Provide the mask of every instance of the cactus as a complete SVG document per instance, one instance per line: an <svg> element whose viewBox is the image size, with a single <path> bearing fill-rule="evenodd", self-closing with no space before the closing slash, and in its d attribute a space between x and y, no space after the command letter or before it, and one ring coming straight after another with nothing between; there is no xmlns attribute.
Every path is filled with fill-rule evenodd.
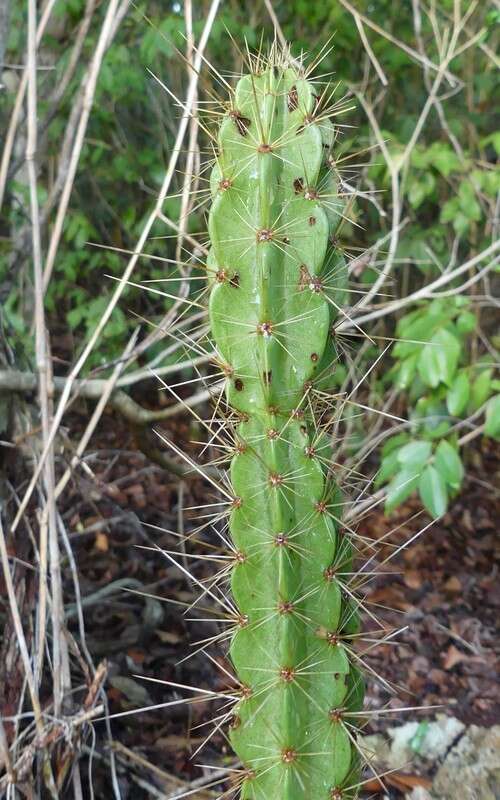
<svg viewBox="0 0 500 800"><path fill-rule="evenodd" d="M359 626L356 603L347 589L346 575L352 571L352 546L340 527L342 500L328 460L329 437L321 433L314 399L320 386L323 399L337 356L333 332L344 298L347 265L334 237L344 209L332 152L336 132L324 99L317 97L305 70L275 47L266 61L258 57L250 73L240 79L218 130L218 152L211 176L212 202L209 215L210 252L207 266L213 277L209 306L211 332L226 379L226 398L237 420L230 474L233 495L229 524L235 555L231 586L238 617L229 652L242 689L230 726L230 740L244 767L240 798L275 800L343 800L354 797L359 784L355 721L362 705L363 684L351 645Z"/></svg>

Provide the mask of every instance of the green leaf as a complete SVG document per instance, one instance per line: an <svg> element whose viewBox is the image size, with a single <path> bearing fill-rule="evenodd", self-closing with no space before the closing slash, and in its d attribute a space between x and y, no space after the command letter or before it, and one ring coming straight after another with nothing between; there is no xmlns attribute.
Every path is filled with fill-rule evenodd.
<svg viewBox="0 0 500 800"><path fill-rule="evenodd" d="M462 462L456 449L446 440L442 440L436 448L434 466L443 479L451 488L455 490L459 489L463 479L464 474L464 470Z"/></svg>
<svg viewBox="0 0 500 800"><path fill-rule="evenodd" d="M418 208L427 197L433 193L436 183L435 179L431 172L426 172L419 175L418 179L414 177L411 180L408 193L408 201L413 208Z"/></svg>
<svg viewBox="0 0 500 800"><path fill-rule="evenodd" d="M460 334L466 334L474 331L477 323L476 315L469 311L465 311L460 314L456 320L456 326Z"/></svg>
<svg viewBox="0 0 500 800"><path fill-rule="evenodd" d="M384 459L387 456L392 452L408 442L410 436L406 433L400 433L390 437L383 446L382 451L382 455Z"/></svg>
<svg viewBox="0 0 500 800"><path fill-rule="evenodd" d="M461 348L459 340L443 327L433 336L428 345L423 348L418 363L419 373L425 384L435 389L441 383L450 385L456 370L460 354Z"/></svg>
<svg viewBox="0 0 500 800"><path fill-rule="evenodd" d="M392 480L388 487L385 505L385 510L388 514L407 499L418 486L420 474L408 469L403 469Z"/></svg>
<svg viewBox="0 0 500 800"><path fill-rule="evenodd" d="M491 381L493 372L490 368L486 370L482 371L472 384L471 399L471 412L475 411L481 407L485 403L489 396L491 391Z"/></svg>
<svg viewBox="0 0 500 800"><path fill-rule="evenodd" d="M500 393L491 398L488 403L486 411L485 433L486 435L496 439L500 439Z"/></svg>
<svg viewBox="0 0 500 800"><path fill-rule="evenodd" d="M398 470L400 466L398 459L398 450L391 452L389 455L382 459L379 471L377 472L374 483L375 487L379 487L393 477Z"/></svg>
<svg viewBox="0 0 500 800"><path fill-rule="evenodd" d="M428 149L427 154L428 160L443 176L448 177L451 172L462 170L462 163L451 146L445 143L435 142Z"/></svg>
<svg viewBox="0 0 500 800"><path fill-rule="evenodd" d="M464 180L460 185L458 195L461 209L465 216L471 221L479 221L481 217L481 208L477 200L474 185L468 180Z"/></svg>
<svg viewBox="0 0 500 800"><path fill-rule="evenodd" d="M447 507L448 498L445 481L435 467L430 465L425 468L419 480L418 487L420 496L424 505L431 515L435 518L442 516L445 512Z"/></svg>
<svg viewBox="0 0 500 800"><path fill-rule="evenodd" d="M447 405L450 415L455 416L460 416L466 407L468 403L470 395L470 381L466 372L460 372L456 377L447 393L446 400Z"/></svg>
<svg viewBox="0 0 500 800"><path fill-rule="evenodd" d="M418 353L416 353L402 361L402 362L397 375L396 384L397 388L404 390L410 386L416 371L418 358Z"/></svg>
<svg viewBox="0 0 500 800"><path fill-rule="evenodd" d="M66 315L66 320L69 326L72 330L76 329L81 322L85 315L85 310L80 306L76 306L69 311Z"/></svg>
<svg viewBox="0 0 500 800"><path fill-rule="evenodd" d="M430 442L426 441L414 441L407 444L400 449L397 454L398 460L401 466L414 471L419 472L426 462L431 453L432 446Z"/></svg>
<svg viewBox="0 0 500 800"><path fill-rule="evenodd" d="M497 131L485 137L480 140L481 147L485 147L489 144L492 144L497 154L500 155L500 131Z"/></svg>

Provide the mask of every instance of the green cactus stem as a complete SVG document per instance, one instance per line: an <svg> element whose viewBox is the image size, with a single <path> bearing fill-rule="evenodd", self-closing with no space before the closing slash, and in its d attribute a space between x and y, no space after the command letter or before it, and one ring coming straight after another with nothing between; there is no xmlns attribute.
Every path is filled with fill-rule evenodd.
<svg viewBox="0 0 500 800"><path fill-rule="evenodd" d="M355 603L349 601L342 575L351 569L351 546L340 528L342 502L324 452L329 443L318 435L311 389L334 369L335 350L331 331L342 302L347 266L333 239L344 209L331 154L335 128L301 68L293 66L286 54L273 54L267 63L240 79L218 133L219 152L211 175L212 203L209 217L210 265L216 276L210 295L210 329L227 377L227 401L238 417L237 443L230 470L234 498L229 527L237 554L231 584L240 620L231 642L230 655L242 687L231 726L230 739L246 770L241 789L242 800L342 800L356 796L358 762L352 713L362 706L363 684L353 659L352 637L359 629Z"/></svg>

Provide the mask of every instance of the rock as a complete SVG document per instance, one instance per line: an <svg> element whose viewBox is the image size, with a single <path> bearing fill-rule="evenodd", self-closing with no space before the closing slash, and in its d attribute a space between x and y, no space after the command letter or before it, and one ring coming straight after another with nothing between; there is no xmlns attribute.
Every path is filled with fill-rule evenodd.
<svg viewBox="0 0 500 800"><path fill-rule="evenodd" d="M433 785L433 797L444 800L500 800L500 724L489 729L471 726L449 753L437 773Z"/></svg>
<svg viewBox="0 0 500 800"><path fill-rule="evenodd" d="M410 722L387 731L390 740L388 743L381 735L365 737L363 744L374 753L374 759L376 763L383 763L390 769L407 769L417 756L433 763L442 759L466 727L457 719L438 714L435 721Z"/></svg>
<svg viewBox="0 0 500 800"><path fill-rule="evenodd" d="M387 766L390 759L390 748L389 743L385 737L381 734L373 734L359 737L359 743L362 751L366 758L378 766Z"/></svg>
<svg viewBox="0 0 500 800"><path fill-rule="evenodd" d="M405 756L409 761L416 755L433 762L437 761L443 758L461 733L465 730L464 724L457 719L442 714L436 716L436 720L410 723L399 728L387 731L393 742L391 749L395 758L401 759Z"/></svg>
<svg viewBox="0 0 500 800"><path fill-rule="evenodd" d="M433 800L432 796L429 793L425 788L421 787L415 787L410 794L406 794L406 800Z"/></svg>

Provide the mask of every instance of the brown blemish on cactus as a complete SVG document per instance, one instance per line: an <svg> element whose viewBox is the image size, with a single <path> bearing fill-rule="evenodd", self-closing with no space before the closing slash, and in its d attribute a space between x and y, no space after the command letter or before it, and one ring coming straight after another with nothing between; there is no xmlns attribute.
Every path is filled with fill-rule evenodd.
<svg viewBox="0 0 500 800"><path fill-rule="evenodd" d="M304 186L303 178L295 178L293 182L293 186L295 194L300 194L303 192Z"/></svg>
<svg viewBox="0 0 500 800"><path fill-rule="evenodd" d="M310 216L308 220L308 222L310 226L314 226L316 223L316 217L312 216Z"/></svg>
<svg viewBox="0 0 500 800"><path fill-rule="evenodd" d="M309 285L311 278L309 271L306 265L301 264L299 268L299 279L298 286L301 291L305 289Z"/></svg>
<svg viewBox="0 0 500 800"><path fill-rule="evenodd" d="M274 540L274 544L278 547L287 547L289 543L289 537L284 533L280 533L275 536Z"/></svg>
<svg viewBox="0 0 500 800"><path fill-rule="evenodd" d="M272 380L272 370L268 370L270 371L264 371L263 374L263 381L265 385L270 385Z"/></svg>
<svg viewBox="0 0 500 800"><path fill-rule="evenodd" d="M319 357L317 353L313 352L310 356L311 361L314 363L315 363L318 361Z"/></svg>
<svg viewBox="0 0 500 800"><path fill-rule="evenodd" d="M281 760L286 764L291 764L297 759L298 755L297 751L292 748L287 748L282 751L281 756Z"/></svg>
<svg viewBox="0 0 500 800"><path fill-rule="evenodd" d="M251 123L250 119L241 115L239 111L233 109L229 115L234 121L236 125L238 131L242 136L246 136Z"/></svg>
<svg viewBox="0 0 500 800"><path fill-rule="evenodd" d="M287 98L287 102L288 110L291 112L298 108L298 93L295 85L289 90Z"/></svg>
<svg viewBox="0 0 500 800"><path fill-rule="evenodd" d="M294 681L295 675L295 670L291 667L284 666L280 669L279 673L279 677L286 683L290 683Z"/></svg>
<svg viewBox="0 0 500 800"><path fill-rule="evenodd" d="M282 239L282 243L285 244L289 244L290 242L290 241L289 237L285 236Z"/></svg>
<svg viewBox="0 0 500 800"><path fill-rule="evenodd" d="M234 383L234 384L236 391L240 392L241 391L244 389L244 385L242 380L238 378L237 378Z"/></svg>
<svg viewBox="0 0 500 800"><path fill-rule="evenodd" d="M239 275L236 271L232 276L229 281L230 285L234 288L239 288L240 282L240 277Z"/></svg>

